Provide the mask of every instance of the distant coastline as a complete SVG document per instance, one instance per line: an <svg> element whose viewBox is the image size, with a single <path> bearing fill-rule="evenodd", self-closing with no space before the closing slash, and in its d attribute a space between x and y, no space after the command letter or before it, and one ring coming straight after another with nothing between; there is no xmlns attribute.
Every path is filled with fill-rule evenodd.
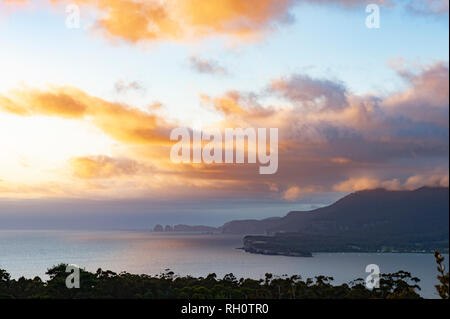
<svg viewBox="0 0 450 319"><path fill-rule="evenodd" d="M220 233L220 228L212 227L208 226L196 225L195 226L185 225L182 224L173 226L169 225L164 226L160 224L159 224L155 226L154 225L153 232L163 232L167 233L176 232L183 232L187 233L191 232L196 233Z"/></svg>
<svg viewBox="0 0 450 319"><path fill-rule="evenodd" d="M155 225L153 232L184 232L233 234L243 236L243 250L249 253L268 255L279 255L301 257L312 257L312 253L321 252L399 253L433 253L434 251L449 252L449 189L444 187L425 187L412 191L391 191L380 189L356 192L346 196L329 206L310 211L293 211L282 217L276 217L259 220L239 220L231 221L219 227L179 225L171 226Z"/></svg>

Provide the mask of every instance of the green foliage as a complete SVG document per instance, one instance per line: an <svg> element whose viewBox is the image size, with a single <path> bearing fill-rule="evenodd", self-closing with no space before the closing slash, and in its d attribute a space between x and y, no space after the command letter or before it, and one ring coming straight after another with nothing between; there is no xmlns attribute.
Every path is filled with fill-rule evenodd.
<svg viewBox="0 0 450 319"><path fill-rule="evenodd" d="M435 252L435 256L437 264L438 264L437 269L439 273L437 277L439 284L434 286L436 289L439 295L442 299L449 299L449 272L445 273L445 267L443 264L445 258L441 256L440 252Z"/></svg>
<svg viewBox="0 0 450 319"><path fill-rule="evenodd" d="M379 289L367 290L363 279L359 279L347 284L333 285L333 277L321 276L304 280L299 276L289 276L285 275L280 277L266 274L264 279L258 280L246 278L237 279L233 274L227 274L222 279L218 279L216 274L211 274L206 277L195 278L190 276L181 277L168 270L158 276L136 275L123 272L118 274L111 271L99 269L94 273L80 269L80 289L68 289L65 282L68 275L65 263L50 268L47 272L49 279L45 282L38 277L31 279L20 278L16 280L12 280L6 271L0 269L0 298L15 298L89 299L93 298L148 299L352 299L383 298L387 299L398 298L405 299L420 298L416 291L420 289L417 283L419 279L412 277L410 273L402 271L392 274L385 274L381 276Z"/></svg>

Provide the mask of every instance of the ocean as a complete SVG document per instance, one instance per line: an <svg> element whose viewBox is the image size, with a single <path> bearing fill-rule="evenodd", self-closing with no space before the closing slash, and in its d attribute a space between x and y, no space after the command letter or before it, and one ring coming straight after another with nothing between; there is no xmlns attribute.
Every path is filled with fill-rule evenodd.
<svg viewBox="0 0 450 319"><path fill-rule="evenodd" d="M278 276L300 274L304 279L320 275L332 276L337 284L360 278L365 278L370 274L365 272L367 264L377 264L382 273L390 273L400 270L404 270L421 279L421 295L426 298L438 298L434 288L437 273L433 254L361 253L317 253L311 258L304 258L280 256L270 256L250 254L239 249L242 245L242 236L215 234L158 233L140 231L84 231L4 230L0 230L0 269L5 269L16 279L22 276L29 278L37 276L46 279L45 271L52 266L61 263L75 264L90 271L95 271L99 268L111 270L117 272L126 271L130 273L156 275L169 269L179 275L205 276L214 272L220 277L232 272L236 277L264 278L265 273L271 273ZM445 255L447 264L449 255Z"/></svg>

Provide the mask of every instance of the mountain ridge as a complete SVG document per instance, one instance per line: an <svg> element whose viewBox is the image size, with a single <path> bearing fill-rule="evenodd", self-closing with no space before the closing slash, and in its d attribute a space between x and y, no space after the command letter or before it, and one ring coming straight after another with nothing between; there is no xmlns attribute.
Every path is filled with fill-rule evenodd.
<svg viewBox="0 0 450 319"><path fill-rule="evenodd" d="M376 224L389 223L389 232L400 231L429 231L433 230L440 231L445 224L448 233L448 227L449 187L424 187L411 191L393 191L382 189L367 190L355 192L343 197L331 205L308 211L291 211L283 217L269 218L258 220L234 220L226 223L219 229L225 234L274 234L278 232L290 232L319 233L325 230L334 233L351 230L364 225L365 231L371 228L376 228ZM415 221L423 222L420 228L410 222L412 217ZM406 227L401 227L392 223L402 224ZM425 211L433 211L428 216Z"/></svg>
<svg viewBox="0 0 450 319"><path fill-rule="evenodd" d="M311 257L313 252L400 252L429 253L438 250L442 252L448 252L449 242L449 189L444 187L434 188L425 187L412 191L389 191L381 189L353 193L348 195L329 206L310 211L303 212L293 211L280 219L256 221L251 229L266 233L266 236L256 235L248 235L244 237L244 250L251 253L305 257ZM227 224L226 232L235 233L242 230L242 222L235 221ZM247 221L246 225L253 224Z"/></svg>

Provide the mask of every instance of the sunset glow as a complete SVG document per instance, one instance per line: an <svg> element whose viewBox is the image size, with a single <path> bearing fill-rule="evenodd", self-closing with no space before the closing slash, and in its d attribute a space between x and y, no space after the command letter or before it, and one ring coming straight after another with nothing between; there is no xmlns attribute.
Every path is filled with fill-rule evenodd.
<svg viewBox="0 0 450 319"><path fill-rule="evenodd" d="M3 0L1 4L0 27L0 197L4 199L19 198L79 198L90 199L133 198L184 198L188 196L245 199L269 198L279 202L303 201L315 194L328 194L381 187L389 189L412 189L423 186L448 186L448 98L448 1L430 6L427 1L411 1L411 7L377 1L383 11L383 25L378 31L365 28L364 1L271 1L205 1L183 0L151 1L70 1L80 9L80 28L67 28L66 1ZM279 128L279 169L275 175L259 176L256 165L206 164L199 163L177 164L170 161L170 132L174 127L247 128ZM403 49L382 46L385 40L401 43ZM400 25L393 25L398 17L405 21ZM326 40L321 36L329 33L336 35ZM327 59L331 45L336 52ZM349 30L355 31L351 39L346 36ZM330 13L331 8L346 19Z"/></svg>

